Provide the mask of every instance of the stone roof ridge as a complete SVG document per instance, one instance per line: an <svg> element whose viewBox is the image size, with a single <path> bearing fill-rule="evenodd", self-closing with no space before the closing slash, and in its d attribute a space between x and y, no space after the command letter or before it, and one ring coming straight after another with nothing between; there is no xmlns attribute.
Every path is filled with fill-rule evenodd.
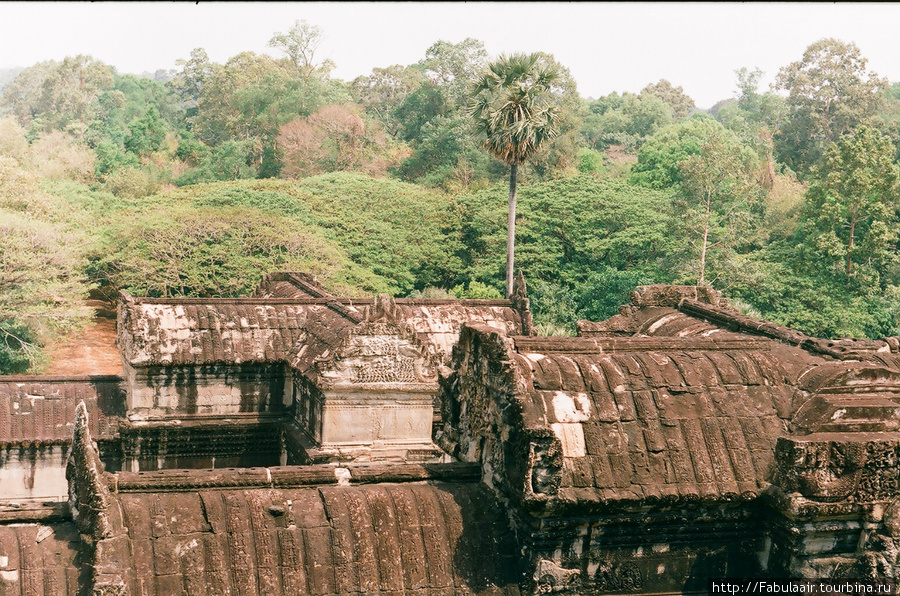
<svg viewBox="0 0 900 596"><path fill-rule="evenodd" d="M301 292L315 298L336 298L325 290L323 286L319 283L316 276L305 272L283 271L269 273L263 277L255 290L253 295L262 297L266 292L265 288L268 284L280 282L287 282L295 287Z"/></svg>
<svg viewBox="0 0 900 596"><path fill-rule="evenodd" d="M652 336L586 336L564 337L522 336L512 336L517 350L531 352L601 354L605 353L682 350L741 350L770 351L771 343L762 338L735 336L686 337Z"/></svg>
<svg viewBox="0 0 900 596"><path fill-rule="evenodd" d="M283 271L270 273L263 277L252 296L256 298L267 298L276 297L266 290L267 286L273 283L285 282L296 288L297 293L292 296L282 296L286 298L301 299L305 297L326 300L326 306L330 309L351 321L358 324L363 320L358 313L349 306L342 303L338 297L326 291L314 275L302 272ZM296 294L306 294L302 296Z"/></svg>
<svg viewBox="0 0 900 596"><path fill-rule="evenodd" d="M401 463L351 463L340 466L325 464L248 468L232 470L210 469L182 470L171 469L145 472L120 472L108 476L108 489L113 493L140 492L170 492L228 488L271 488L280 489L310 486L337 485L343 486L350 485L436 481L469 483L478 481L482 475L479 464L464 462L429 463L405 462Z"/></svg>
<svg viewBox="0 0 900 596"><path fill-rule="evenodd" d="M631 304L636 307L667 307L676 308L682 300L687 299L714 306L727 307L728 301L722 294L709 286L671 285L667 284L655 284L651 285L639 286L631 294Z"/></svg>
<svg viewBox="0 0 900 596"><path fill-rule="evenodd" d="M805 350L811 353L830 357L841 360L858 358L863 355L878 352L891 352L890 344L886 341L849 338L832 340L808 336L800 331L781 325L743 315L735 309L703 302L688 298L682 298L676 307L681 312L692 317L704 320L732 331L764 336Z"/></svg>
<svg viewBox="0 0 900 596"><path fill-rule="evenodd" d="M334 299L329 301L326 305L329 309L337 313L355 324L362 323L363 319L358 312L348 307L336 299Z"/></svg>
<svg viewBox="0 0 900 596"><path fill-rule="evenodd" d="M121 375L105 374L81 374L45 375L0 375L0 383L44 383L77 382L120 382L125 379Z"/></svg>

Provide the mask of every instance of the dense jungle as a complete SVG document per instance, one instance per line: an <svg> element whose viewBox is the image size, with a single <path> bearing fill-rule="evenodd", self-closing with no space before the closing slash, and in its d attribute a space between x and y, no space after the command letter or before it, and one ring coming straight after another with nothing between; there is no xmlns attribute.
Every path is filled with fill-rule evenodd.
<svg viewBox="0 0 900 596"><path fill-rule="evenodd" d="M82 327L90 314L85 299L114 300L119 289L143 296L236 296L248 294L264 274L278 270L310 271L332 293L356 297L382 293L413 297L500 298L504 295L509 165L485 148L485 135L474 117L479 78L495 60L477 39L435 42L415 64L387 65L348 82L331 76L334 65L316 54L323 31L301 20L270 38L270 54L243 52L218 65L198 47L171 69L133 76L83 54L0 72L0 373L42 371L46 348ZM532 57L555 76L547 88L555 108L555 135L517 168L516 265L524 274L540 334L572 334L577 319L600 320L614 314L636 286L654 283L708 284L723 292L742 312L823 337L878 337L900 334L900 236L898 232L898 157L900 153L900 85L873 73L855 43L828 38L816 42L779 71L771 88L761 89L762 72L749 66L735 72L734 95L701 110L674 80L648 81L644 89L583 98L566 66L540 51Z"/></svg>

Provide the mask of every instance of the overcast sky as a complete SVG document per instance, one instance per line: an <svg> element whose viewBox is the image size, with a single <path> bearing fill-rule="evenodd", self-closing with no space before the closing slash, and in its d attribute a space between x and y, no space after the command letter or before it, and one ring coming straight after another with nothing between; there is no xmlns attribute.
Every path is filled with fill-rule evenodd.
<svg viewBox="0 0 900 596"><path fill-rule="evenodd" d="M349 81L374 67L413 63L423 58L427 48L438 39L457 42L471 36L482 41L490 54L538 50L550 53L570 69L583 96L596 97L615 91L636 91L664 77L684 89L703 109L735 93L735 69L758 67L767 73L763 84L768 85L780 67L799 59L807 45L825 36L855 42L869 61L869 68L893 81L900 81L900 4L728 3L669 4L617 3L187 3L16 3L0 2L0 68L9 68L80 53L88 54L116 67L120 73L138 73L175 68L175 60L188 57L192 48L203 47L213 61L222 62L242 51L277 53L266 45L274 33L287 31L296 19L304 19L325 32L319 55L336 63L335 76Z"/></svg>

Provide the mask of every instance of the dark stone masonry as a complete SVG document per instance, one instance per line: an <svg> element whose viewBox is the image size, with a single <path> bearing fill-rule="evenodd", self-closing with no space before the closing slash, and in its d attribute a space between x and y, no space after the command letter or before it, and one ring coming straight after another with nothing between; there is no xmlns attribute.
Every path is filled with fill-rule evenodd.
<svg viewBox="0 0 900 596"><path fill-rule="evenodd" d="M266 275L253 296L240 299L156 299L120 296L117 343L124 363L121 377L0 377L0 595L395 595L644 594L705 592L709 577L893 578L900 568L900 340L825 340L739 314L713 289L682 286L639 287L619 314L603 322L579 321L577 338L535 337L523 279L510 300L349 299L332 296L304 273Z"/></svg>

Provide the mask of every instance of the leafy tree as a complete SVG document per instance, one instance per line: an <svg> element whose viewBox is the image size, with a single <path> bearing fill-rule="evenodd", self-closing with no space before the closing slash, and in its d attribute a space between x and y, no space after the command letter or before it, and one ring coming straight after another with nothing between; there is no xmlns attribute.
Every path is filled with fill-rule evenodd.
<svg viewBox="0 0 900 596"><path fill-rule="evenodd" d="M398 134L401 129L401 122L397 113L399 108L412 93L421 87L425 80L424 74L420 68L406 67L399 65L395 65L385 68L374 68L371 75L358 77L351 83L351 91L354 97L370 115L380 121L386 131L393 136Z"/></svg>
<svg viewBox="0 0 900 596"><path fill-rule="evenodd" d="M745 145L754 147L761 160L759 176L760 184L769 191L774 187L776 174L774 151L774 135L778 132L787 110L785 99L770 90L762 95L758 91L759 81L764 73L760 69L749 70L744 67L735 71L738 79L738 98L719 110L716 117L724 126L737 134Z"/></svg>
<svg viewBox="0 0 900 596"><path fill-rule="evenodd" d="M358 174L336 173L295 180L245 180L211 184L199 184L143 199L112 211L104 204L96 209L104 214L103 243L93 251L92 277L99 282L115 288L132 288L134 292L156 295L238 295L252 290L255 276L246 273L293 267L309 270L338 284L337 288L352 295L374 292L406 293L429 286L449 287L458 282L461 265L457 254L461 249L457 235L458 223L450 198L397 180L375 180Z"/></svg>
<svg viewBox="0 0 900 596"><path fill-rule="evenodd" d="M322 41L322 30L318 26L312 25L303 20L296 21L287 33L276 33L269 42L270 47L281 49L302 78L308 83L315 73L326 78L335 65L329 60L320 63L316 62L316 53Z"/></svg>
<svg viewBox="0 0 900 596"><path fill-rule="evenodd" d="M128 127L129 133L124 140L125 149L139 156L146 155L151 152L157 150L165 138L166 132L166 127L155 107L150 107L144 117L133 120Z"/></svg>
<svg viewBox="0 0 900 596"><path fill-rule="evenodd" d="M706 283L707 260L710 250L717 248L733 248L740 238L752 237L751 211L755 203L761 206L759 189L755 183L756 157L753 152L743 147L731 132L718 128L700 147L698 153L689 155L677 163L682 176L680 200L676 204L686 228L699 255L697 285Z"/></svg>
<svg viewBox="0 0 900 596"><path fill-rule="evenodd" d="M614 145L620 145L630 151L637 151L646 138L673 122L673 109L662 100L653 95L638 96L627 92L620 95L616 92L588 103L587 111L581 131L582 138L594 149L603 150Z"/></svg>
<svg viewBox="0 0 900 596"><path fill-rule="evenodd" d="M30 167L44 178L63 178L86 183L93 182L95 178L95 155L84 143L61 131L54 131L43 134L30 145Z"/></svg>
<svg viewBox="0 0 900 596"><path fill-rule="evenodd" d="M256 209L236 207L201 207L158 201L151 208L120 210L114 223L107 227L91 268L92 275L102 283L141 295L156 296L241 296L251 292L258 276L248 275L248 271L254 272L293 269L314 272L328 285L354 295L364 291L386 291L388 287L385 281L349 261L344 253L312 226L302 225L293 219Z"/></svg>
<svg viewBox="0 0 900 596"><path fill-rule="evenodd" d="M14 117L8 116L0 119L0 156L5 156L15 158L22 160L26 157L29 151L29 145L26 136L26 130L18 123Z"/></svg>
<svg viewBox="0 0 900 596"><path fill-rule="evenodd" d="M56 203L40 191L34 178L22 170L14 159L0 156L0 237L4 238L0 246L0 374L21 372L40 363L42 345L84 322L86 313L81 302L86 290L82 272L82 235L68 227L66 207Z"/></svg>
<svg viewBox="0 0 900 596"><path fill-rule="evenodd" d="M586 112L586 103L579 95L575 81L568 68L559 63L551 54L538 52L538 62L543 68L556 73L553 89L559 116L556 126L558 133L555 137L549 139L544 149L534 154L525 164L526 176L533 174L541 180L569 175L577 171L578 159L578 150L580 146L580 131L583 118Z"/></svg>
<svg viewBox="0 0 900 596"><path fill-rule="evenodd" d="M442 187L449 190L459 187L467 188L487 180L491 173L501 174L495 167L501 165L481 150L471 133L471 119L459 113L448 116L439 116L424 124L419 133L419 137L410 155L394 170L402 179L434 187Z"/></svg>
<svg viewBox="0 0 900 596"><path fill-rule="evenodd" d="M825 263L842 262L847 284L862 272L875 276L896 259L897 227L898 169L894 161L894 149L889 138L869 127L860 127L854 133L846 135L826 149L821 164L812 169L810 186L807 192L804 216L808 224L808 240L812 245L817 256ZM865 284L878 280L864 279Z"/></svg>
<svg viewBox="0 0 900 596"><path fill-rule="evenodd" d="M517 231L517 261L527 280L537 321L572 327L576 318L603 319L615 313L619 305L626 302L635 285L671 281L674 264L670 256L683 251L681 235L673 234L669 194L629 184L625 180L594 176L574 176L537 183L521 188L518 207L521 216ZM507 197L502 184L487 189L457 197L460 213L464 278L493 286L503 279L503 248L506 238Z"/></svg>
<svg viewBox="0 0 900 596"><path fill-rule="evenodd" d="M875 126L889 136L897 149L897 158L900 159L900 83L893 83L891 86L886 88L884 94L884 101L880 110L875 117Z"/></svg>
<svg viewBox="0 0 900 596"><path fill-rule="evenodd" d="M461 108L467 104L469 90L473 82L478 79L488 60L488 55L481 41L471 38L467 38L456 44L441 40L429 47L424 60L420 61L420 66L431 83L440 90L443 101L451 110Z"/></svg>
<svg viewBox="0 0 900 596"><path fill-rule="evenodd" d="M206 52L203 48L196 48L191 51L190 58L186 60L182 59L176 60L176 65L181 67L181 71L177 73L167 84L180 97L187 112L188 118L196 116L198 103L206 83L221 66L210 61Z"/></svg>
<svg viewBox="0 0 900 596"><path fill-rule="evenodd" d="M472 114L479 130L485 137L485 146L492 154L510 166L508 231L507 238L507 297L512 294L514 258L517 166L532 157L547 142L558 134L559 106L553 86L558 74L541 64L539 54L501 56L491 64L475 85L473 92Z"/></svg>
<svg viewBox="0 0 900 596"><path fill-rule="evenodd" d="M228 140L221 143L209 151L204 153L199 165L195 168L187 171L176 179L175 183L180 186L204 182L208 182L252 178L256 177L256 171L251 163L256 161L257 144L252 140Z"/></svg>
<svg viewBox="0 0 900 596"><path fill-rule="evenodd" d="M19 119L21 124L36 133L53 130L68 130L79 137L97 116L98 98L104 91L112 86L114 72L111 67L86 55L78 55L74 57L67 57L60 63L53 61L39 63L22 71L11 84L4 89L2 104Z"/></svg>
<svg viewBox="0 0 900 596"><path fill-rule="evenodd" d="M856 45L827 37L812 44L804 52L802 59L780 69L776 81L776 87L788 91L788 116L775 145L780 159L797 172L806 173L820 158L826 146L862 124L869 124L885 98L882 92L887 82L872 71L866 72L867 62Z"/></svg>
<svg viewBox="0 0 900 596"><path fill-rule="evenodd" d="M262 164L264 157L270 162L278 155L273 146L281 126L299 117L307 117L325 105L350 101L349 94L340 82L329 79L326 72L318 69L307 80L299 76L296 65L288 59L278 60L246 52L232 58L206 81L197 108L197 116L192 119L192 132L201 141L213 147L227 141L246 143L250 148L250 164L257 172L261 168L270 174L281 166L273 163Z"/></svg>
<svg viewBox="0 0 900 596"><path fill-rule="evenodd" d="M367 123L354 104L332 104L323 108L306 118L299 118L282 126L276 141L284 162L283 177L299 177L334 171L361 171L373 175L384 175L388 167L395 165L399 160L399 154L394 144L371 121Z"/></svg>
<svg viewBox="0 0 900 596"><path fill-rule="evenodd" d="M414 142L420 138L424 126L442 117L452 117L453 111L439 87L431 82L427 82L408 95L396 110L398 133L403 140Z"/></svg>
<svg viewBox="0 0 900 596"><path fill-rule="evenodd" d="M680 121L661 129L646 140L639 150L637 163L632 166L631 177L633 182L659 190L668 189L680 184L684 178L679 164L689 156L699 154L702 146L709 138L724 127L711 117L704 115L696 115L689 119Z"/></svg>
<svg viewBox="0 0 900 596"><path fill-rule="evenodd" d="M2 96L0 96L0 103L6 112L14 117L24 127L29 128L33 120L40 117L44 110L42 103L45 82L51 73L59 67L59 62L51 60L37 63L24 69L9 83L4 87Z"/></svg>
<svg viewBox="0 0 900 596"><path fill-rule="evenodd" d="M63 130L74 125L80 126L74 131L81 132L96 118L97 100L102 91L113 85L113 68L86 55L79 55L74 57L66 57L58 67L50 72L44 83L41 104L42 110L41 115L45 121L45 129L54 129Z"/></svg>
<svg viewBox="0 0 900 596"><path fill-rule="evenodd" d="M653 96L658 98L671 107L675 118L680 119L690 116L692 111L695 107L694 100L686 94L681 86L675 87L666 79L662 79L656 83L648 85L640 91L640 97Z"/></svg>
<svg viewBox="0 0 900 596"><path fill-rule="evenodd" d="M792 241L776 241L748 256L740 275L733 279L728 291L729 297L736 298L758 310L761 318L794 328L817 337L861 337L878 338L897 334L900 327L896 286L888 286L886 291L860 293L849 291L843 278L827 274L811 274L810 259L814 258L808 250Z"/></svg>

